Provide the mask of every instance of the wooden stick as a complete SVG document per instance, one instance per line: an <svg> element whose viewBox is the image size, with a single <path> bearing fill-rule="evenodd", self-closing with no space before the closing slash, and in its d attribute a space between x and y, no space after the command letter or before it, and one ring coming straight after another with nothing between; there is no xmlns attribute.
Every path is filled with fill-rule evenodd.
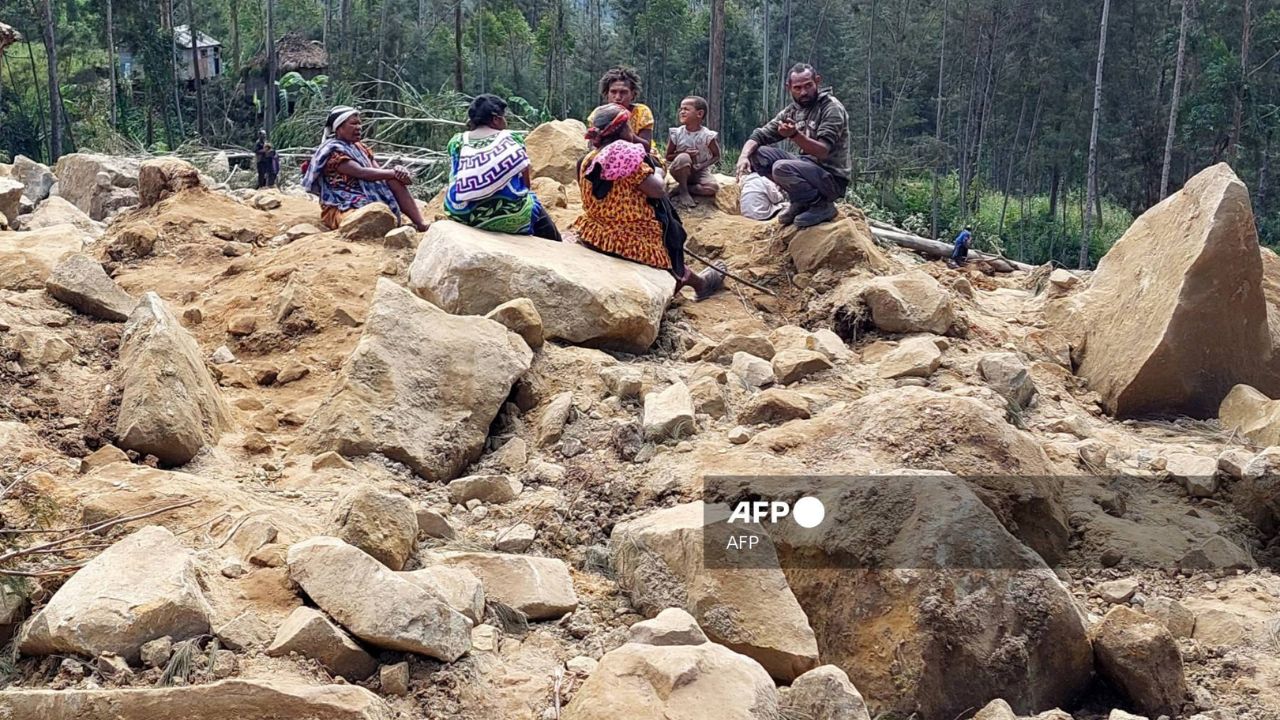
<svg viewBox="0 0 1280 720"><path fill-rule="evenodd" d="M751 281L745 279L725 269L718 268L712 264L712 262L702 257L685 247L685 253L707 266L713 268L740 283L753 288L770 296L776 297L776 293Z"/></svg>
<svg viewBox="0 0 1280 720"><path fill-rule="evenodd" d="M62 538L26 548L17 549L0 555L0 565L17 558L34 554L44 554L41 552L51 548L62 548L73 541L98 531L139 520L193 505L199 502L199 498L194 498L187 501L171 505L152 511L124 517L120 517L85 527L84 529ZM0 569L0 574L7 572Z"/></svg>

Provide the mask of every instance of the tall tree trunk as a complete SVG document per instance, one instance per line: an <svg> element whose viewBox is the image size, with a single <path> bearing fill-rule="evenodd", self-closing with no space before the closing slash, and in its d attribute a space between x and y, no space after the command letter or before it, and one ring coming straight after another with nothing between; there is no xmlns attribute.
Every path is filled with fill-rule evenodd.
<svg viewBox="0 0 1280 720"><path fill-rule="evenodd" d="M28 51L29 65L32 78L32 85L35 89L37 102L36 104L40 127L42 132L46 133L45 137L48 138L49 129L46 125L46 121L44 111L45 100L41 90L31 41L26 43L26 46ZM31 9L36 10L34 4ZM51 160L49 164L54 164Z"/></svg>
<svg viewBox="0 0 1280 720"><path fill-rule="evenodd" d="M872 165L873 147L873 73L872 68L876 11L876 0L870 0L866 55L866 145L867 149L865 165L869 169Z"/></svg>
<svg viewBox="0 0 1280 720"><path fill-rule="evenodd" d="M479 86L482 93L487 92L488 70L484 39L485 15L483 0L476 0L476 6L474 12L476 28L479 74Z"/></svg>
<svg viewBox="0 0 1280 720"><path fill-rule="evenodd" d="M1271 143L1272 139L1271 132L1267 132L1262 155L1262 160L1258 182L1255 218L1261 218L1267 216L1269 209L1269 188L1271 171L1270 167L1271 155Z"/></svg>
<svg viewBox="0 0 1280 720"><path fill-rule="evenodd" d="M971 169L971 154L975 140L976 108L978 101L975 96L980 85L981 55L975 52L973 69L969 83L967 104L960 144L959 187L959 202L962 221L968 222L968 200L970 180L972 176Z"/></svg>
<svg viewBox="0 0 1280 720"><path fill-rule="evenodd" d="M994 46L996 42L999 25L993 18L991 39L988 49L986 79L986 83L980 103L980 111L978 120L976 148L972 167L971 178L976 180L981 171L983 152L991 112L998 81L994 66ZM981 191L975 192L972 206L974 215L980 213Z"/></svg>
<svg viewBox="0 0 1280 720"><path fill-rule="evenodd" d="M1051 171L1050 186L1050 198L1049 215L1051 220L1055 219L1058 205L1061 181L1061 173L1059 164L1055 161Z"/></svg>
<svg viewBox="0 0 1280 720"><path fill-rule="evenodd" d="M763 117L767 118L770 114L770 67L769 62L770 40L770 14L771 0L762 0L763 8L762 47L762 103Z"/></svg>
<svg viewBox="0 0 1280 720"><path fill-rule="evenodd" d="M382 98L383 90L384 70L387 62L386 47L387 32L384 30L388 27L388 9L390 4L390 0L381 0L380 17L380 26L384 31L377 34L379 38L378 45L377 66L375 75L378 81L377 90L377 96Z"/></svg>
<svg viewBox="0 0 1280 720"><path fill-rule="evenodd" d="M340 21L342 37L342 42L338 44L343 48L344 54L350 56L352 49L351 23L352 7L352 0L340 0Z"/></svg>
<svg viewBox="0 0 1280 720"><path fill-rule="evenodd" d="M454 10L454 88L457 93L462 93L464 89L463 84L463 0L457 0ZM549 55L549 60L556 53L553 42L553 46ZM551 89L549 80L548 97L550 97ZM549 69L548 75L550 79L551 74Z"/></svg>
<svg viewBox="0 0 1280 720"><path fill-rule="evenodd" d="M942 24L939 49L939 65L935 128L935 150L937 154L934 165L932 183L932 237L936 239L939 235L940 209L940 199L939 178L940 172L946 161L946 154L943 148L944 88L947 28L949 5L948 0L944 0L942 8Z"/></svg>
<svg viewBox="0 0 1280 720"><path fill-rule="evenodd" d="M1251 33L1252 21L1251 10L1252 0L1244 0L1243 15L1243 24L1241 44L1241 76L1237 84L1234 94L1234 105L1232 126L1227 149L1227 156L1230 162L1234 163L1236 159L1239 140L1241 135L1243 116L1243 97L1249 77L1249 60L1252 31Z"/></svg>
<svg viewBox="0 0 1280 720"><path fill-rule="evenodd" d="M276 121L277 114L278 92L276 86L277 60L276 53L276 43L274 27L275 0L266 0L266 39L265 43L266 57L266 84L265 123L268 134L273 131Z"/></svg>
<svg viewBox="0 0 1280 720"><path fill-rule="evenodd" d="M1008 157L1004 183L1002 189L1003 200L997 234L1002 240L1006 220L1012 181L1014 165L1014 158L1018 147L1025 118L1026 102L1025 94L1022 99L1021 108L1015 137L1008 153Z"/></svg>
<svg viewBox="0 0 1280 720"><path fill-rule="evenodd" d="M166 29L170 31L171 39L171 66L172 92L175 114L178 126L179 136L185 136L185 128L181 102L180 89L181 83L178 62L178 51L176 35L173 31L175 26L174 0L165 0L166 17L164 21ZM172 148L172 138L169 146Z"/></svg>
<svg viewBox="0 0 1280 720"><path fill-rule="evenodd" d="M1176 131L1176 126L1181 97L1181 88L1184 72L1186 44L1188 32L1190 7L1192 0L1183 0L1181 10L1180 31L1175 73L1167 132L1163 159L1159 199L1163 200L1168 194L1171 161Z"/></svg>
<svg viewBox="0 0 1280 720"><path fill-rule="evenodd" d="M50 133L49 137L50 165L62 155L62 122L60 89L59 85L55 17L50 0L43 0L43 38L47 55L47 77L50 108Z"/></svg>
<svg viewBox="0 0 1280 720"><path fill-rule="evenodd" d="M707 123L710 127L722 130L723 88L725 52L725 25L724 8L725 0L711 0L710 9L710 25L709 90Z"/></svg>
<svg viewBox="0 0 1280 720"><path fill-rule="evenodd" d="M231 65L233 72L238 74L241 60L241 40L239 22L240 0L229 0L229 18L231 26L232 54ZM325 30L326 36L325 45L327 53L327 39L329 7L329 0L325 0L326 10L325 16L326 20Z"/></svg>
<svg viewBox="0 0 1280 720"><path fill-rule="evenodd" d="M188 29L191 40L191 54L193 75L197 104L197 128L199 136L203 139L207 135L202 82L202 74L199 35L192 0L186 0L188 19Z"/></svg>
<svg viewBox="0 0 1280 720"><path fill-rule="evenodd" d="M147 88L144 92L144 100L146 108L145 127L145 136L146 144L149 148L154 142L154 111L151 96L150 84L148 82Z"/></svg>
<svg viewBox="0 0 1280 720"><path fill-rule="evenodd" d="M117 107L118 101L117 72L114 42L113 17L113 0L106 0L105 4L106 18L106 30L109 70L109 90L110 94L109 117L112 128L118 127Z"/></svg>
<svg viewBox="0 0 1280 720"><path fill-rule="evenodd" d="M779 106L785 106L788 101L787 81L788 65L790 60L792 33L792 0L785 0L784 6L785 30L783 47L780 64Z"/></svg>
<svg viewBox="0 0 1280 720"><path fill-rule="evenodd" d="M1089 253L1092 230L1092 214L1095 198L1098 194L1097 163L1098 140L1103 88L1103 76L1110 0L1104 0L1100 28L1100 36L1095 78L1094 99L1087 176L1087 196L1083 212L1078 268L1087 269L1089 265Z"/></svg>

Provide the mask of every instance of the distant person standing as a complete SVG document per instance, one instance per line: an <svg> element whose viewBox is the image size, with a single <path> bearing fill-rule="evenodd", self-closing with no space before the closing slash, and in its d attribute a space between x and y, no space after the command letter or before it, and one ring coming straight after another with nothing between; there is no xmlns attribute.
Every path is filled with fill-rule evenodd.
<svg viewBox="0 0 1280 720"><path fill-rule="evenodd" d="M801 63L792 67L788 75L788 88L794 101L764 126L756 129L743 147L736 169L739 179L752 171L771 180L787 194L791 205L777 217L780 224L808 227L832 220L838 215L833 201L844 196L850 180L851 169L847 110L829 89L821 87L822 78L811 65ZM787 139L798 147L800 156L770 146Z"/></svg>
<svg viewBox="0 0 1280 720"><path fill-rule="evenodd" d="M260 129L257 140L254 147L255 167L257 174L257 182L256 189L260 189L269 186L268 177L271 171L272 161L267 155L270 145L267 138L267 134L265 129Z"/></svg>
<svg viewBox="0 0 1280 720"><path fill-rule="evenodd" d="M266 163L265 172L266 186L273 188L277 187L280 164L279 155L270 142L266 142L263 147L263 157ZM258 171L261 178L265 168L260 167Z"/></svg>
<svg viewBox="0 0 1280 720"><path fill-rule="evenodd" d="M972 240L972 235L971 226L966 225L954 240L954 247L950 258L953 264L958 267L962 267L966 264L969 251Z"/></svg>

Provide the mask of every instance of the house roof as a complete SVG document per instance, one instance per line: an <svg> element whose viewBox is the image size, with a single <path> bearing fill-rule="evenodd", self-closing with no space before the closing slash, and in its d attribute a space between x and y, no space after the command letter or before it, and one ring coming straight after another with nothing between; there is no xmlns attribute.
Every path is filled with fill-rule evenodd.
<svg viewBox="0 0 1280 720"><path fill-rule="evenodd" d="M177 45L183 48L192 48L190 29L188 25L181 25L174 28L175 41ZM199 38L198 39L199 47L220 47L221 43L203 32L198 31Z"/></svg>
<svg viewBox="0 0 1280 720"><path fill-rule="evenodd" d="M276 44L277 69L283 73L303 69L324 69L328 67L328 56L323 44L319 41L306 39L303 35L296 33L288 33L281 37ZM256 55L247 65L253 68L266 68L266 55L264 50Z"/></svg>

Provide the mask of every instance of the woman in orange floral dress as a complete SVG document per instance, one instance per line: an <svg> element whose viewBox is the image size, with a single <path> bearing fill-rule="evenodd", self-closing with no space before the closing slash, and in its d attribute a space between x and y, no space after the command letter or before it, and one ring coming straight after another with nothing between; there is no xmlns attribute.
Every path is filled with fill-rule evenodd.
<svg viewBox="0 0 1280 720"><path fill-rule="evenodd" d="M584 212L573 225L582 244L601 252L669 271L677 279L676 292L686 285L694 288L698 301L710 297L724 286L725 268L723 264L696 274L684 264L684 244L687 237L676 210L666 193L663 174L629 125L630 112L620 105L604 105L592 112L593 123L586 136L595 146L580 164L579 176Z"/></svg>

